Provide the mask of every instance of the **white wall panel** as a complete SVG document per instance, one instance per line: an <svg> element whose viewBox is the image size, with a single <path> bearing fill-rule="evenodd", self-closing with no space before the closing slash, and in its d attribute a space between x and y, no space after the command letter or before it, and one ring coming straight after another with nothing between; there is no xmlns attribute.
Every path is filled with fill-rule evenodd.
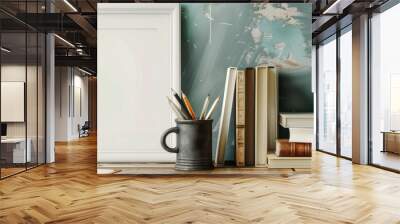
<svg viewBox="0 0 400 224"><path fill-rule="evenodd" d="M1 82L1 108L3 108L1 111L1 122L25 122L24 114L25 110L24 111L25 89L25 82Z"/></svg>
<svg viewBox="0 0 400 224"><path fill-rule="evenodd" d="M164 151L161 147L159 140L163 131L170 127L174 126L174 117L166 101L166 96L170 95L170 87L180 91L180 19L179 4L130 4L107 3L98 5L98 139L98 162L166 162L175 160L175 155Z"/></svg>

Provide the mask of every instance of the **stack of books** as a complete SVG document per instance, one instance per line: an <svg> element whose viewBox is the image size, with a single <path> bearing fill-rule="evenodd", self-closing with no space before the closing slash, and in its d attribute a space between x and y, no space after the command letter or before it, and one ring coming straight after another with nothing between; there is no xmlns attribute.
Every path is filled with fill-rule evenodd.
<svg viewBox="0 0 400 224"><path fill-rule="evenodd" d="M289 128L289 139L280 139L276 140L276 150L274 154L268 156L268 161L269 167L274 168L310 168L311 166L312 149L313 135L313 113L280 113L280 125L285 128Z"/></svg>
<svg viewBox="0 0 400 224"><path fill-rule="evenodd" d="M241 167L250 166L276 168L310 168L311 164L313 133L313 113L282 113L278 118L278 74L275 67L267 66L258 66L254 68L247 68L242 70L232 67L228 68L226 78L224 95L219 126L219 130L215 160L215 166L220 167L224 166L224 162L225 148L227 144L230 121L233 109L236 113L235 124L236 144L235 155L236 166ZM278 119L283 127L289 129L290 135L289 139L277 139L278 125Z"/></svg>
<svg viewBox="0 0 400 224"><path fill-rule="evenodd" d="M280 125L285 128L288 128L290 136L289 139L290 142L299 142L312 143L313 141L313 128L314 118L313 113L281 113L280 116Z"/></svg>

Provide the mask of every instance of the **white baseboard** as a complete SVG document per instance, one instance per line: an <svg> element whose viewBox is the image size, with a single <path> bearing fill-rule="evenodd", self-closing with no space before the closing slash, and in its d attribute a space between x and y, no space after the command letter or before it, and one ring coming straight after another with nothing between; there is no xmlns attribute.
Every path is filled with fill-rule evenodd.
<svg viewBox="0 0 400 224"><path fill-rule="evenodd" d="M106 152L98 151L97 156L97 162L100 163L113 163L136 162L175 162L176 160L176 154L174 153L156 152L120 152L122 151L114 152Z"/></svg>

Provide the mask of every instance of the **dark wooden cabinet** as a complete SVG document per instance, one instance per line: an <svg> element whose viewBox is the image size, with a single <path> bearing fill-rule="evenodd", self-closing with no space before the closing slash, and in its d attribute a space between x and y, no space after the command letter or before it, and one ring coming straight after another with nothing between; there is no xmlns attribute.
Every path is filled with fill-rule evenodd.
<svg viewBox="0 0 400 224"><path fill-rule="evenodd" d="M393 132L395 131L391 131L389 132L382 132L383 134L383 152L390 152L398 154L400 154L400 133L399 131Z"/></svg>

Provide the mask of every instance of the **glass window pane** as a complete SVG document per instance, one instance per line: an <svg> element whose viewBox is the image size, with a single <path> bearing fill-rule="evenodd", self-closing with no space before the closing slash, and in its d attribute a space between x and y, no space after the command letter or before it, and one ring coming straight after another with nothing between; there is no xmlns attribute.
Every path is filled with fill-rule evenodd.
<svg viewBox="0 0 400 224"><path fill-rule="evenodd" d="M1 113L1 123L2 137L0 147L0 177L3 178L35 166L45 162L45 61L46 57L45 46L46 42L45 35L39 31L27 26L6 14L0 12L0 33L1 55L0 61L1 69L1 105L0 109ZM20 16L24 13L43 13L45 9L45 0L38 1L0 1L0 7L5 7L11 10L12 14L17 14Z"/></svg>
<svg viewBox="0 0 400 224"><path fill-rule="evenodd" d="M37 86L38 74L38 35L35 30L27 29L27 64L26 97L27 97L26 101L27 107L26 106L27 119L26 123L27 127L27 143L28 145L27 150L31 150L30 156L30 160L27 164L27 167L30 168L37 166L38 154L38 143L37 138L38 126L37 121L38 123L38 106L37 108L38 100L38 90ZM38 13L38 4L36 0L31 2L27 2L26 11L28 13ZM30 19L34 22L38 22L33 20L35 19Z"/></svg>
<svg viewBox="0 0 400 224"><path fill-rule="evenodd" d="M352 34L351 30L341 35L340 40L340 98L340 116L341 126L340 139L341 145L340 149L341 151L341 155L347 157L352 158Z"/></svg>
<svg viewBox="0 0 400 224"><path fill-rule="evenodd" d="M380 14L374 15L372 19L372 71L371 84L372 88L371 97L371 119L372 123L371 127L372 139L372 163L393 169L400 170L400 102L399 98L400 92L400 69L398 57L400 50L400 43L399 45L400 34L397 29L392 28L397 27L400 20L400 5L397 5L392 8Z"/></svg>
<svg viewBox="0 0 400 224"><path fill-rule="evenodd" d="M8 50L1 50L2 57L1 58L1 120L2 127L1 152L1 169L2 178L25 170L26 161L30 162L30 150L26 151L26 130L25 107L26 75L27 66L26 65L26 32L9 32L1 34L1 47Z"/></svg>
<svg viewBox="0 0 400 224"><path fill-rule="evenodd" d="M38 148L37 137L38 128L37 123L38 110L37 106L38 100L37 101L38 95L37 81L38 79L38 65L37 67L38 59L38 48L37 50L38 42L38 36L36 32L28 32L27 35L28 52L27 59L27 78L26 82L27 90L27 109L27 135L28 151L30 147L30 159L28 163L27 162L28 169L37 165L37 160L38 156L37 152Z"/></svg>
<svg viewBox="0 0 400 224"><path fill-rule="evenodd" d="M323 45L320 45L318 49L318 149L325 151L332 153L336 153L336 41L335 39Z"/></svg>

